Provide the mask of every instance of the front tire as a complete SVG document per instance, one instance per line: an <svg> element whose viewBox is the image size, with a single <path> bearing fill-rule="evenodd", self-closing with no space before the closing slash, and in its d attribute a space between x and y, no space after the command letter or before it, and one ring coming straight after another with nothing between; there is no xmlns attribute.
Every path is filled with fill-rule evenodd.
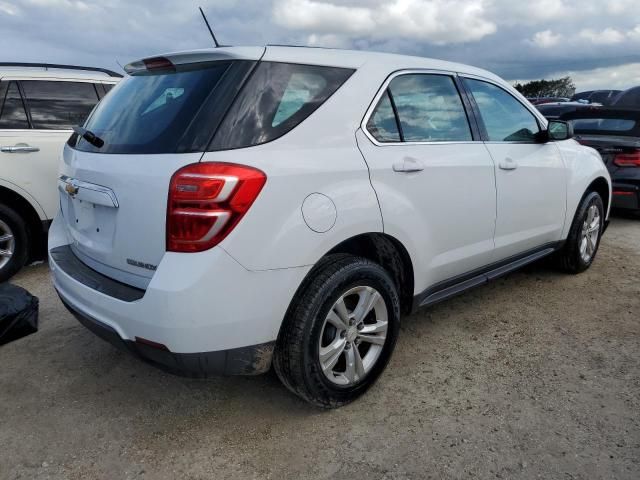
<svg viewBox="0 0 640 480"><path fill-rule="evenodd" d="M577 210L565 245L558 255L558 263L561 269L569 273L577 274L583 272L591 266L596 255L604 226L605 214L602 200L598 192L587 192L583 198Z"/></svg>
<svg viewBox="0 0 640 480"><path fill-rule="evenodd" d="M299 289L286 315L277 343L274 358L274 367L280 379L287 388L310 403L325 408L333 408L349 403L364 393L376 380L384 369L395 346L400 324L400 303L396 287L391 277L381 266L363 258L341 254L325 257L312 271Z"/></svg>
<svg viewBox="0 0 640 480"><path fill-rule="evenodd" d="M12 209L3 204L0 204L0 283L8 280L24 266L27 260L29 249L29 241L26 224L19 214Z"/></svg>

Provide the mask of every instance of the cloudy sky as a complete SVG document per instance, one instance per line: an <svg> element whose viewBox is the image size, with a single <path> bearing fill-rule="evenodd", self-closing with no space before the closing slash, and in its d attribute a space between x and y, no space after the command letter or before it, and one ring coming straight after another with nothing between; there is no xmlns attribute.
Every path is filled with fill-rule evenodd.
<svg viewBox="0 0 640 480"><path fill-rule="evenodd" d="M220 42L228 44L296 44L386 51L426 56L462 62L489 69L509 80L524 80L571 75L580 90L596 88L625 88L640 84L640 0L240 0L99 0L0 0L0 61L32 61L83 64L118 69L118 64L162 52L207 47L212 43L195 7L202 4Z"/></svg>

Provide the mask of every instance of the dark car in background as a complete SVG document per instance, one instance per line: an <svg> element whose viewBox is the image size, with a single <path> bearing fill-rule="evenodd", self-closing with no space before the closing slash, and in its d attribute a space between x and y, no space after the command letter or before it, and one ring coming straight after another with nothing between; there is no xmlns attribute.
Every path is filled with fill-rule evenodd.
<svg viewBox="0 0 640 480"><path fill-rule="evenodd" d="M579 92L573 95L570 100L572 102L576 102L581 101L587 103L598 103L607 106L612 104L616 98L621 92L621 90L593 90L587 91Z"/></svg>
<svg viewBox="0 0 640 480"><path fill-rule="evenodd" d="M618 94L613 103L615 107L640 109L640 86L636 86L622 92Z"/></svg>
<svg viewBox="0 0 640 480"><path fill-rule="evenodd" d="M573 127L576 140L582 144L598 150L611 175L613 185L613 196L612 207L640 214L640 110L634 109L615 109L610 107L594 109L581 109L563 114L558 118L569 122Z"/></svg>

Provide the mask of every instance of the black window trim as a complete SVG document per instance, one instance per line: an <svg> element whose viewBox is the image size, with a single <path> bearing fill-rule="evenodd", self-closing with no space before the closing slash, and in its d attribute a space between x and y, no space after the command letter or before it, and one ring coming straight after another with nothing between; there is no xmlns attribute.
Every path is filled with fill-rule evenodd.
<svg viewBox="0 0 640 480"><path fill-rule="evenodd" d="M531 108L525 103L515 96L502 85L488 78L470 74L462 73L457 76L459 76L461 88L463 88L468 99L471 105L472 110L477 122L479 131L483 142L487 144L540 144L541 142L537 140L531 141L500 141L490 140L479 108L472 93L465 84L464 80L467 79L479 81L493 85L506 93L523 106L534 118L538 126L540 133L545 130L546 126L542 122L546 122L545 118L541 113L536 110Z"/></svg>
<svg viewBox="0 0 640 480"><path fill-rule="evenodd" d="M7 89L6 89L4 97L0 99L0 114L4 108L4 103L6 100L6 95L8 94L8 90L11 83L15 83L19 93L21 101L27 120L28 128L13 129L0 128L0 129L5 130L29 130L33 129L33 123L32 125L30 114L27 108L24 95L22 88L20 84L20 80L10 77L1 77L0 82L7 83Z"/></svg>
<svg viewBox="0 0 640 480"><path fill-rule="evenodd" d="M461 88L461 83L458 79L458 73L453 71L413 68L411 69L403 69L392 72L384 81L367 109L361 123L361 128L365 135L374 145L382 147L388 146L429 145L466 144L476 143L482 141L481 133L478 127L476 115L467 96L466 90ZM415 75L415 74L447 76L451 78L460 97L467 120L468 125L470 129L472 140L438 141L405 141L401 133L401 142L381 142L375 138L367 128L367 124L373 114L385 92L389 91L389 96L392 100L392 105L396 118L396 122L399 126L399 120L398 115L393 98L389 90L390 83L396 78L403 75Z"/></svg>
<svg viewBox="0 0 640 480"><path fill-rule="evenodd" d="M384 90L390 102L394 116L395 123L398 131L400 142L405 143L404 134L395 102L393 95L391 91L388 87ZM379 98L382 99L382 96ZM376 107L377 109L377 104Z"/></svg>

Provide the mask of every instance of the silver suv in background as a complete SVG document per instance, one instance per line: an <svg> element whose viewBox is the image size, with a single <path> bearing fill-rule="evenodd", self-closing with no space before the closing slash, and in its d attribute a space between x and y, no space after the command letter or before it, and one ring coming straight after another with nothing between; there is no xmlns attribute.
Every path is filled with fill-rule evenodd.
<svg viewBox="0 0 640 480"><path fill-rule="evenodd" d="M44 238L49 224L59 208L59 201L56 188L59 155L65 142L71 134L73 126L81 125L95 106L120 79L121 75L105 69L75 66L31 63L5 63L0 64L0 282L7 280L23 266L28 259L38 255L44 246Z"/></svg>

